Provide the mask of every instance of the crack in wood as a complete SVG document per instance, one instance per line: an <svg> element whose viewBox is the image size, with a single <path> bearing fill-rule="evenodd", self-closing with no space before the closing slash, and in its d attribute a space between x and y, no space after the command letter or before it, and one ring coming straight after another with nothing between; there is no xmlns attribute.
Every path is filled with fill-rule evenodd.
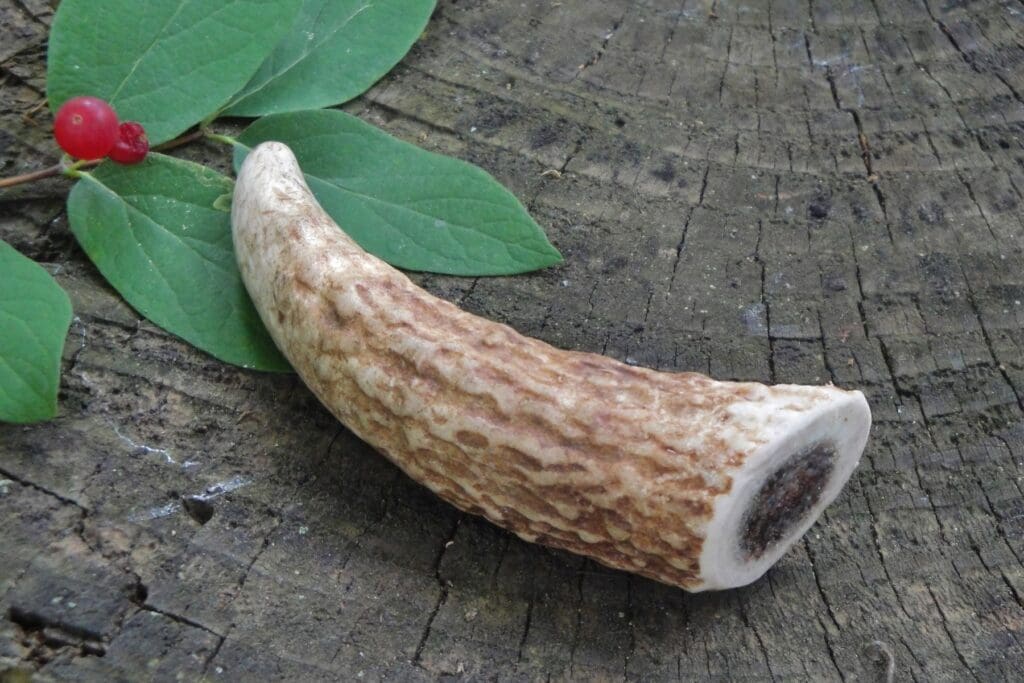
<svg viewBox="0 0 1024 683"><path fill-rule="evenodd" d="M812 575L820 598L824 606L833 626L837 632L841 632L842 628L839 623L828 595L821 582L820 576L816 564L815 555L808 539L805 536L802 543L807 553L811 568ZM823 634L826 639L828 639L827 629Z"/></svg>
<svg viewBox="0 0 1024 683"><path fill-rule="evenodd" d="M957 658L973 679L980 682L981 680L970 665L960 648L949 627L948 618L943 609L942 603L936 598L932 586L926 583L924 586L932 601L939 615L942 628L948 639Z"/></svg>
<svg viewBox="0 0 1024 683"><path fill-rule="evenodd" d="M149 612L163 616L175 622L186 626L204 631L220 639L225 637L215 630L196 621L170 611L166 611L149 604L142 604L140 609L144 611Z"/></svg>
<svg viewBox="0 0 1024 683"><path fill-rule="evenodd" d="M445 554L452 545L464 518L464 514L460 514L456 518L440 547L433 564L433 574L440 588L438 598L423 628L411 661L415 665L422 668L422 655L432 631L434 621L440 611L448 600L451 584L441 577L441 567Z"/></svg>
<svg viewBox="0 0 1024 683"><path fill-rule="evenodd" d="M535 598L531 595L528 603L526 616L523 631L518 642L516 654L516 662L517 668L522 663L523 655L532 620Z"/></svg>
<svg viewBox="0 0 1024 683"><path fill-rule="evenodd" d="M208 672L213 662L215 661L227 639L227 636L220 636L216 644L204 661L200 672L204 675Z"/></svg>
<svg viewBox="0 0 1024 683"><path fill-rule="evenodd" d="M992 360L993 366L997 369L1003 380L1015 397L1018 408L1024 413L1024 396L1018 390L1009 374L1005 365L999 361L1000 355L996 350L991 336L988 330L980 308L977 302L977 298L969 276L960 263L959 265L968 296L968 301L976 318L987 350ZM974 201L980 212L982 208ZM971 197L973 201L973 191Z"/></svg>
<svg viewBox="0 0 1024 683"><path fill-rule="evenodd" d="M840 680L845 681L849 679L840 667L835 650L827 629L820 615L817 617L817 622L822 632L822 636L830 662Z"/></svg>
<svg viewBox="0 0 1024 683"><path fill-rule="evenodd" d="M585 574L585 561L582 561L577 570L578 576L576 590L577 597L576 616L575 624L569 654L569 674L571 678L575 675L575 654L579 646L580 636L582 629L583 595L583 586Z"/></svg>
<svg viewBox="0 0 1024 683"><path fill-rule="evenodd" d="M751 623L749 617L745 600L741 594L738 598L739 612L743 625L752 632L758 645L758 649L769 675L769 679L774 682L777 678L772 669L769 654L763 638L756 625Z"/></svg>
<svg viewBox="0 0 1024 683"><path fill-rule="evenodd" d="M78 509L84 517L89 514L88 508L80 502L51 490L43 486L18 475L12 471L4 467L0 467L0 476L17 483L37 491L57 500L63 504L72 506Z"/></svg>
<svg viewBox="0 0 1024 683"><path fill-rule="evenodd" d="M734 32L734 28L730 27L729 36L727 42L726 53L722 73L720 77L718 85L717 100L720 105L723 99L723 92L730 65Z"/></svg>
<svg viewBox="0 0 1024 683"><path fill-rule="evenodd" d="M604 55L611 40L616 34L629 12L632 3L627 3L626 8L623 13L613 24L611 28L604 37L598 49L594 55L578 67L577 71L572 80L575 80L579 75L583 71L597 64Z"/></svg>

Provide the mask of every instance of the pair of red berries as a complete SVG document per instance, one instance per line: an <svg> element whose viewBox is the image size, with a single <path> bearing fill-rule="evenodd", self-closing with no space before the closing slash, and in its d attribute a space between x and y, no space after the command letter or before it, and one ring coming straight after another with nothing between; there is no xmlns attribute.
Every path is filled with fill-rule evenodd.
<svg viewBox="0 0 1024 683"><path fill-rule="evenodd" d="M85 160L99 159L107 157L120 164L135 164L141 162L149 151L149 144L143 127L137 122L119 122L117 115L111 106L102 99L89 96L79 96L68 100L58 109L54 124L54 136L59 146L72 157Z"/></svg>

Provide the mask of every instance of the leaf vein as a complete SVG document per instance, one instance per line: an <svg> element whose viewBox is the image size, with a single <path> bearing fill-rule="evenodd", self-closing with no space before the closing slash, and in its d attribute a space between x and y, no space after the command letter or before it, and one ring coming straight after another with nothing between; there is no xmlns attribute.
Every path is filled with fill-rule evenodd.
<svg viewBox="0 0 1024 683"><path fill-rule="evenodd" d="M116 100L121 91L136 71L142 62L154 48L158 41L165 39L164 33L181 12L187 2L181 1L171 15L154 35L149 44L139 55L133 63L127 74L124 76L111 95L109 99L112 102Z"/></svg>
<svg viewBox="0 0 1024 683"><path fill-rule="evenodd" d="M241 97L228 105L225 109L232 107L261 92L304 61L338 33L346 28L353 19L364 11L372 7L374 3L367 3L357 9L340 24L330 31L326 32L322 40L313 43L288 65L272 74L261 84L257 88L243 93ZM317 19L322 15L326 7L326 3L320 10Z"/></svg>

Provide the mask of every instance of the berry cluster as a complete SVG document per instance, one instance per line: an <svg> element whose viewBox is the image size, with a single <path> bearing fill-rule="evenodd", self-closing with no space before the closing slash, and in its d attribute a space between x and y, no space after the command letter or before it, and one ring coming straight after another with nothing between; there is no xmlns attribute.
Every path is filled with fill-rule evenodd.
<svg viewBox="0 0 1024 683"><path fill-rule="evenodd" d="M79 96L68 100L59 108L54 121L54 136L59 146L70 156L87 161L107 157L120 164L136 164L144 159L150 147L143 127L137 122L119 122L117 115L111 106L102 99L89 96Z"/></svg>

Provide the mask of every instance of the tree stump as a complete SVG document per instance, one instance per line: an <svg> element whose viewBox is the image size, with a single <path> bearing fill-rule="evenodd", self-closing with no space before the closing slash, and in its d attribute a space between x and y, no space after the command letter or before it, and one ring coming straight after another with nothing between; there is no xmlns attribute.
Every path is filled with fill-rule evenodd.
<svg viewBox="0 0 1024 683"><path fill-rule="evenodd" d="M63 205L69 185L57 179L0 193L0 238L48 265L73 299L75 317L65 349L59 417L45 424L0 427L0 671L74 680L212 680L629 679L998 680L1024 669L1024 268L1024 4L1014 0L675 0L578 2L441 0L424 36L397 69L345 109L403 139L482 165L520 197L567 259L564 265L526 276L476 279L418 275L428 290L560 347L592 351L663 370L695 370L723 379L836 384L866 392L876 420L865 458L841 498L766 577L743 590L693 595L524 542L433 497L338 425L294 376L252 373L217 362L143 320L106 285L69 236ZM0 175L11 175L55 162L44 98L46 37L52 10L43 0L0 0ZM223 150L198 144L182 154L226 167Z"/></svg>

